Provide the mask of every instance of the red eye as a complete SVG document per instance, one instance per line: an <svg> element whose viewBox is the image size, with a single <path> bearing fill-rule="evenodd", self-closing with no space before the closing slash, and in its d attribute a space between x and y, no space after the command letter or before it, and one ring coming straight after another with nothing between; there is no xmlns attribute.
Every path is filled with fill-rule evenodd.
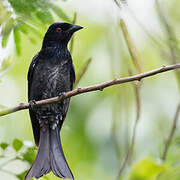
<svg viewBox="0 0 180 180"><path fill-rule="evenodd" d="M63 30L60 28L56 28L56 32L61 32Z"/></svg>

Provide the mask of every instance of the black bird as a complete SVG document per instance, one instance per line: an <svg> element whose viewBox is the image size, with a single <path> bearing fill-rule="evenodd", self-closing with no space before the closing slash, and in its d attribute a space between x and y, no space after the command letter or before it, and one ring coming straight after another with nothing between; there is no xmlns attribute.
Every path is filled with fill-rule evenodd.
<svg viewBox="0 0 180 180"><path fill-rule="evenodd" d="M59 22L51 25L46 32L40 52L35 55L30 65L28 73L28 99L31 104L35 101L57 96L62 94L65 92L72 90L75 79L75 73L71 56L70 52L68 50L67 45L73 34L75 32L83 28L80 26L67 23L59 23ZM33 177L38 178L52 171L55 175L61 178L68 178L72 180L74 179L73 175L68 165L63 152L59 133L66 116L68 110L70 99L66 99L56 104L52 104L39 107L32 107L29 111L31 119L35 142L38 147L38 151L34 162L32 166L26 175L25 180L29 180Z"/></svg>

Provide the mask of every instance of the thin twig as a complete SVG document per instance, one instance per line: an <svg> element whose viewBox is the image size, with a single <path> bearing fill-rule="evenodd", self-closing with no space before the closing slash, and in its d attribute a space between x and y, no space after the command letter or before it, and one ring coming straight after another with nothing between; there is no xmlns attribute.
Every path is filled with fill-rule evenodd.
<svg viewBox="0 0 180 180"><path fill-rule="evenodd" d="M127 0L113 0L118 7L121 8L121 5L127 5Z"/></svg>
<svg viewBox="0 0 180 180"><path fill-rule="evenodd" d="M78 73L77 74L75 84L74 82L74 87L76 87L83 75L84 75L88 68L90 63L91 63L92 59L90 57L85 63Z"/></svg>
<svg viewBox="0 0 180 180"><path fill-rule="evenodd" d="M71 55L73 53L74 41L74 36L73 36L70 43L70 49ZM72 24L75 24L77 19L77 13L75 12L73 17Z"/></svg>
<svg viewBox="0 0 180 180"><path fill-rule="evenodd" d="M113 0L118 7L121 8L121 6L118 0Z"/></svg>
<svg viewBox="0 0 180 180"><path fill-rule="evenodd" d="M177 108L174 118L172 127L169 135L165 143L164 150L161 158L164 162L166 159L167 153L171 142L173 138L176 128L179 115L180 111L180 102L177 107Z"/></svg>
<svg viewBox="0 0 180 180"><path fill-rule="evenodd" d="M117 156L120 160L121 151L119 149L119 144L117 140L116 134L117 126L117 122L116 122L118 115L117 113L119 112L119 101L120 99L118 91L117 93L114 93L113 99L112 114L112 118L113 120L111 128L111 132L112 140L115 150Z"/></svg>
<svg viewBox="0 0 180 180"><path fill-rule="evenodd" d="M122 18L121 20L120 18L120 25L122 29L124 37L126 41L127 45L129 51L134 64L140 74L142 72L142 68L141 68L140 64L139 60L140 62L138 55L137 56L137 51L135 47L132 43L130 39L130 37L125 23Z"/></svg>
<svg viewBox="0 0 180 180"><path fill-rule="evenodd" d="M132 138L131 143L125 158L119 171L117 178L117 180L119 180L120 176L121 177L124 170L129 160L132 156L134 148L136 135L137 124L138 124L140 116L140 108L141 110L140 106L141 108L140 103L140 85L142 84L136 84L133 80L133 85L135 90L136 104L136 116L135 125L134 123ZM132 75L132 72L129 68L129 74Z"/></svg>
<svg viewBox="0 0 180 180"><path fill-rule="evenodd" d="M56 103L61 101L62 99L67 98L81 94L94 91L99 91L97 90L103 91L105 88L119 84L121 84L134 81L139 81L144 78L148 77L161 73L172 70L180 68L180 63L178 64L171 65L165 66L163 66L159 68L146 72L131 76L127 77L114 79L106 82L95 85L90 86L82 88L78 88L74 90L67 92L63 95L42 100L38 101L37 100L33 106L34 107L38 107L44 105ZM20 103L20 105L0 111L0 116L3 116L11 113L29 108L29 103L27 104Z"/></svg>
<svg viewBox="0 0 180 180"><path fill-rule="evenodd" d="M136 133L137 126L140 116L140 89L141 85L140 83L136 84L134 80L132 83L135 91L136 103L136 118L135 123L133 128L133 132L130 147L129 145L128 151L124 160L120 168L117 178L117 180L121 177L124 170L125 169L127 164L129 160L132 156L134 148L135 143ZM137 54L137 51L134 45L131 41L125 22L124 22L121 18L120 23L126 43L128 47L129 52L131 56L131 58L138 72L140 73L142 72L142 68L140 62L140 60ZM132 76L132 71L129 67L129 75Z"/></svg>
<svg viewBox="0 0 180 180"><path fill-rule="evenodd" d="M159 19L160 17L161 22L163 25L166 31L168 39L168 43L171 55L172 64L173 62L174 64L178 62L177 60L178 54L178 49L176 45L177 45L177 39L175 34L169 23L167 19L164 15L163 11L160 5L158 0L154 1L156 2L156 6L158 14L159 14Z"/></svg>
<svg viewBox="0 0 180 180"><path fill-rule="evenodd" d="M120 4L126 5L126 9L127 9L131 16L136 22L139 27L141 27L141 28L148 37L157 45L158 45L157 47L161 46L163 42L160 43L157 39L154 38L154 37L146 28L138 19L136 16L136 15L130 7L129 7L127 2L125 0L125 3L121 3L121 4L118 2L118 0L113 0L119 9L123 8L120 6L122 5Z"/></svg>
<svg viewBox="0 0 180 180"><path fill-rule="evenodd" d="M170 63L176 64L179 60L179 55L180 57L178 45L177 38L173 30L164 14L162 9L160 5L158 0L154 1L156 2L156 6L158 14L162 24L164 27L165 28L168 39L168 44L170 52L171 58L169 60L172 62ZM179 89L180 91L180 70L176 70L175 72L176 76L177 84L178 82Z"/></svg>
<svg viewBox="0 0 180 180"><path fill-rule="evenodd" d="M137 85L135 89L136 91L136 103L138 104L137 108L138 106L137 112L136 119L133 129L133 133L131 143L126 156L124 160L122 165L118 174L117 180L119 180L119 179L121 176L129 160L129 159L132 155L134 148L136 133L137 125L139 120L140 114L140 104L139 91L137 87Z"/></svg>

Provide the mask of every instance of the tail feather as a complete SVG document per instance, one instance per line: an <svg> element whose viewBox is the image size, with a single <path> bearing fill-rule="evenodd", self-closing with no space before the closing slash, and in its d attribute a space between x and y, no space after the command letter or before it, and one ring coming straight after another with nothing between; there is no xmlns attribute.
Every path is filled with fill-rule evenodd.
<svg viewBox="0 0 180 180"><path fill-rule="evenodd" d="M72 180L74 180L73 174L72 173L68 165L63 152L59 133L59 129L57 126L54 130L48 127L46 130L41 129L40 132L40 139L38 152L36 156L35 160L32 166L25 177L25 180L29 180L34 177L38 178L48 173L52 170L55 175L61 178L68 178Z"/></svg>
<svg viewBox="0 0 180 180"><path fill-rule="evenodd" d="M44 175L45 174L49 173L51 170L50 164L49 147L49 131L48 127L45 131L41 130L40 131L40 139L39 148L34 162L32 166L25 177L25 180L29 180L33 177L38 178Z"/></svg>
<svg viewBox="0 0 180 180"><path fill-rule="evenodd" d="M50 154L51 168L54 174L59 177L64 178L68 178L72 180L74 180L73 174L72 173L68 165L64 155L61 143L59 132L58 128L54 129L55 130L51 129L50 132L50 142L51 152Z"/></svg>

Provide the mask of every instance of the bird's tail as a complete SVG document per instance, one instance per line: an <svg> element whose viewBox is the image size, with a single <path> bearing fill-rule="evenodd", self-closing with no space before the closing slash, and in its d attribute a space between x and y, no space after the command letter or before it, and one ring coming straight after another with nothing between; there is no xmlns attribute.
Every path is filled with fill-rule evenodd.
<svg viewBox="0 0 180 180"><path fill-rule="evenodd" d="M50 155L49 157L50 151L49 147L50 145L50 139L49 128L44 129L46 130L40 130L40 139L38 151L36 156L35 161L34 161L32 166L28 172L25 177L25 180L29 180L33 177L38 178L44 175L45 174L49 173L51 171L50 164Z"/></svg>
<svg viewBox="0 0 180 180"><path fill-rule="evenodd" d="M72 173L68 165L63 152L60 138L58 126L54 129L49 129L48 127L45 131L41 130L40 131L40 140L38 152L36 156L35 160L32 166L28 172L25 178L25 180L29 180L33 177L38 178L48 173L52 170L55 175L61 178L68 178L72 180L74 180L73 174Z"/></svg>
<svg viewBox="0 0 180 180"><path fill-rule="evenodd" d="M64 155L61 143L59 132L58 128L54 129L50 129L50 148L51 146L50 153L50 157L51 169L56 176L63 178L68 178L72 180L74 180L73 174L72 173L68 165Z"/></svg>

